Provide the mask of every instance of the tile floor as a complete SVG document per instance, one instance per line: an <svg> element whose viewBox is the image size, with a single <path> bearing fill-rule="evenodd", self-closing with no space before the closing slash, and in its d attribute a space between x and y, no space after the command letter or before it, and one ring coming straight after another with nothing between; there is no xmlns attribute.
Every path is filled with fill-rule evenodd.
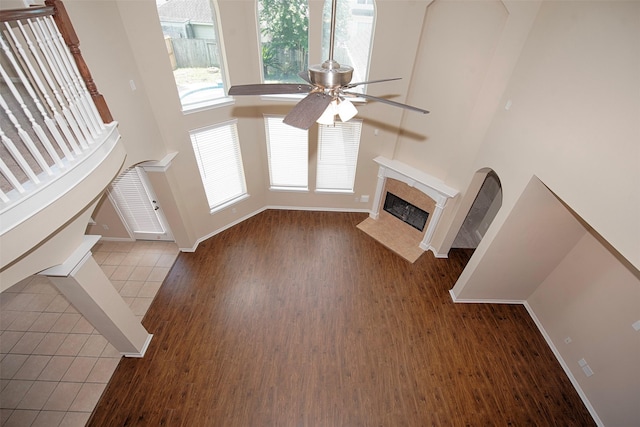
<svg viewBox="0 0 640 427"><path fill-rule="evenodd" d="M0 427L16 426L84 426L122 356L65 299L45 276L31 276L0 294ZM177 256L179 250L174 242L99 242L92 250L93 255L138 319L143 317Z"/></svg>

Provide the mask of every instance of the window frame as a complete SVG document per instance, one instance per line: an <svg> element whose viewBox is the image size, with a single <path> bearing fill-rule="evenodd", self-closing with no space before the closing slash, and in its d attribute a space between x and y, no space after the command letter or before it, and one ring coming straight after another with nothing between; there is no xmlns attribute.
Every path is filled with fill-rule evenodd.
<svg viewBox="0 0 640 427"><path fill-rule="evenodd" d="M376 23L377 19L377 6L375 0L370 0L363 3L355 2L348 0L338 0L336 15L336 30L334 48L334 60L343 65L347 65L354 68L354 74L352 83L363 82L369 80L369 74L373 49ZM359 9L364 8L372 10L371 32L368 42L368 49L365 63L356 64L351 60L345 62L341 60L340 56L337 52L340 45L345 43L340 39L340 27L346 25L352 25L357 27L358 22L354 20L341 24L342 11L347 6L350 12L354 9ZM332 0L324 0L322 10L322 22L320 38L320 51L324 60L328 59L329 43L330 21L324 18L326 13L330 13ZM360 85L350 90L355 92L367 94L367 85ZM354 102L367 102L362 98L355 98ZM360 31L353 30L352 33L358 34ZM355 49L356 52L364 49Z"/></svg>
<svg viewBox="0 0 640 427"><path fill-rule="evenodd" d="M209 5L211 13L212 28L217 44L216 55L219 59L220 76L222 95L217 97L184 104L182 98L191 91L182 94L178 88L178 82L176 79L175 70L172 70L172 75L175 85L182 114L186 115L211 109L229 106L235 104L234 98L228 95L229 85L227 62L223 36L221 29L221 22L217 0L197 0L205 2ZM156 8L161 24L163 20L158 9L160 5L156 4ZM193 91L197 91L205 88L194 88ZM196 40L209 40L195 37ZM163 36L165 33L164 27L162 28ZM197 68L207 68L205 67L194 67Z"/></svg>

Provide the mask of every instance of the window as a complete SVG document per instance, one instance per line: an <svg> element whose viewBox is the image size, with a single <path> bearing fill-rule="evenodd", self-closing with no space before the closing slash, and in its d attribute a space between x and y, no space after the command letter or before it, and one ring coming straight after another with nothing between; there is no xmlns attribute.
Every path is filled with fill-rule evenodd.
<svg viewBox="0 0 640 427"><path fill-rule="evenodd" d="M334 60L343 65L348 65L354 68L352 82L361 82L367 80L372 43L375 13L375 3L371 0L350 1L346 0L337 0L336 27L334 45ZM325 0L323 14L322 56L323 60L329 57L331 13L331 0ZM357 86L353 91L363 92L365 86Z"/></svg>
<svg viewBox="0 0 640 427"><path fill-rule="evenodd" d="M353 119L348 122L337 122L333 125L319 125L318 153L316 187L317 191L340 192L353 192L358 155L362 121Z"/></svg>
<svg viewBox="0 0 640 427"><path fill-rule="evenodd" d="M214 0L160 0L156 3L167 50L183 110L185 111L212 105L226 98L223 52L219 35Z"/></svg>
<svg viewBox="0 0 640 427"><path fill-rule="evenodd" d="M248 197L236 125L236 120L214 126L189 132L210 209L212 213Z"/></svg>
<svg viewBox="0 0 640 427"><path fill-rule="evenodd" d="M287 125L282 122L284 117L265 115L265 124L270 181L271 189L279 190L308 191L308 132Z"/></svg>
<svg viewBox="0 0 640 427"><path fill-rule="evenodd" d="M308 37L309 21L307 0L258 0L258 17L261 48L263 81L267 83L288 82L304 82L297 74L308 68Z"/></svg>

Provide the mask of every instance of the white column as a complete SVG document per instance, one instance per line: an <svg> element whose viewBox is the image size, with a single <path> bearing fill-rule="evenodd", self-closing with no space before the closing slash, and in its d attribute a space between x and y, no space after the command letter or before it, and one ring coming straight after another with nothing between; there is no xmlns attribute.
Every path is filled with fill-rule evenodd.
<svg viewBox="0 0 640 427"><path fill-rule="evenodd" d="M442 197L438 197L437 202L426 232L419 246L421 248L425 251L431 249L436 257L441 257L436 252L430 245L435 229L442 214L446 203L448 198Z"/></svg>
<svg viewBox="0 0 640 427"><path fill-rule="evenodd" d="M84 242L63 264L44 270L39 274L47 276L82 315L125 357L143 357L152 337L145 329L119 294L103 271L92 256L90 250L100 236L85 236Z"/></svg>
<svg viewBox="0 0 640 427"><path fill-rule="evenodd" d="M373 219L378 219L382 195L386 180L386 171L384 167L380 165L377 178L377 184L370 216Z"/></svg>

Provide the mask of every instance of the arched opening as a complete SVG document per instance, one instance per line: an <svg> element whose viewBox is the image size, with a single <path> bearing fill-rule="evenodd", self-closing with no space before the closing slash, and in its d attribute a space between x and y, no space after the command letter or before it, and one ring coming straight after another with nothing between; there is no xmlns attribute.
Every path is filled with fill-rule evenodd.
<svg viewBox="0 0 640 427"><path fill-rule="evenodd" d="M453 243L451 248L456 248L475 249L483 238L489 226L495 217L502 204L502 189L499 177L493 170L489 170L486 174L484 179L473 202Z"/></svg>

